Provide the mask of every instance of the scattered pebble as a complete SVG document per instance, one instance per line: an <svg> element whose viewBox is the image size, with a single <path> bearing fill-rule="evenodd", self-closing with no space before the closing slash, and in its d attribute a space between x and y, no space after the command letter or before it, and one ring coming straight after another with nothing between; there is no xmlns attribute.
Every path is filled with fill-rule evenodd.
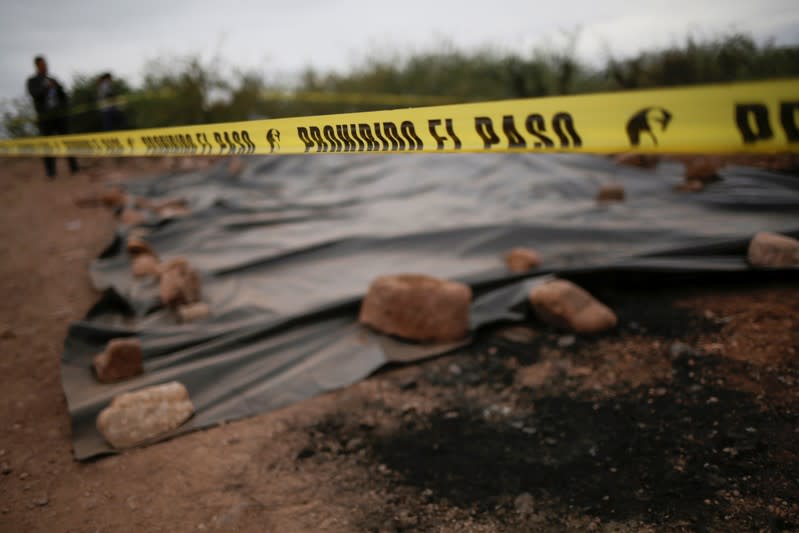
<svg viewBox="0 0 799 533"><path fill-rule="evenodd" d="M525 492L520 494L515 498L514 503L514 508L517 513L521 515L527 516L533 514L535 511L535 501L533 497L530 493Z"/></svg>
<svg viewBox="0 0 799 533"><path fill-rule="evenodd" d="M49 504L49 499L46 497L42 497L40 498L34 499L32 502L34 506L41 507L45 506Z"/></svg>
<svg viewBox="0 0 799 533"><path fill-rule="evenodd" d="M563 348L568 348L576 343L576 338L573 334L559 337L557 343L558 347Z"/></svg>
<svg viewBox="0 0 799 533"><path fill-rule="evenodd" d="M13 471L9 464L5 462L3 462L0 466L0 472L1 470L3 475L8 475Z"/></svg>
<svg viewBox="0 0 799 533"><path fill-rule="evenodd" d="M676 341L671 344L670 349L670 355L672 359L678 359L684 357L692 357L697 355L696 351L690 346L684 343Z"/></svg>

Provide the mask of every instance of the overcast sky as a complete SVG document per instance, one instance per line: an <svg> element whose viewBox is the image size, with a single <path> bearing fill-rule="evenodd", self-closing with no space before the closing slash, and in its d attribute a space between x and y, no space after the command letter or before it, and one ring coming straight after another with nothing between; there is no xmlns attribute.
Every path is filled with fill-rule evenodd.
<svg viewBox="0 0 799 533"><path fill-rule="evenodd" d="M579 30L578 56L588 61L601 62L610 54L622 58L638 51L681 41L688 35L711 37L730 31L748 32L760 41L773 37L779 44L799 43L799 4L794 0L551 0L499 0L478 2L441 0L366 1L362 0L313 0L277 2L272 0L147 0L127 1L103 0L4 0L0 17L0 99L25 95L25 79L33 73L32 56L41 53L48 58L51 74L69 86L77 73L93 74L107 70L138 85L146 60L192 54L220 58L224 65L261 72L269 78L290 79L290 75L309 65L322 69L345 70L368 56L431 49L445 41L465 50L486 45L527 54L533 47L562 47L565 34Z"/></svg>

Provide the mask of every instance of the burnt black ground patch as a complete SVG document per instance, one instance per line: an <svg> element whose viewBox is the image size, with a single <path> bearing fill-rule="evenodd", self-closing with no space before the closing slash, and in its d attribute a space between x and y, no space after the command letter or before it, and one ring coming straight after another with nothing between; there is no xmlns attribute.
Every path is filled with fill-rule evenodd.
<svg viewBox="0 0 799 533"><path fill-rule="evenodd" d="M527 492L539 501L553 501L565 511L576 511L605 520L639 519L653 524L688 523L693 529L715 528L725 523L726 518L739 512L731 494L767 501L799 499L797 412L765 408L750 394L725 388L713 372L719 361L711 357L689 357L675 360L673 381L640 388L601 402L567 395L539 397L508 413L500 414L484 404L463 402L427 415L412 413L385 413L402 421L401 426L383 434L341 418L314 428L343 443L357 439L374 465L384 465L398 476L389 482L416 489L445 504L479 512L492 511L511 520L514 497ZM752 527L799 527L780 522L762 507L738 518Z"/></svg>

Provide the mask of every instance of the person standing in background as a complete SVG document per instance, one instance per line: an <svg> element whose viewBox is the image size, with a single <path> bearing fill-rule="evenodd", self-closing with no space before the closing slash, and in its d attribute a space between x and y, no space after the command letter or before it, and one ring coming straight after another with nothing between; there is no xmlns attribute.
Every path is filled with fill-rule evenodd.
<svg viewBox="0 0 799 533"><path fill-rule="evenodd" d="M125 128L125 117L120 107L118 99L113 86L112 74L108 73L104 73L99 78L97 82L97 96L98 108L100 112L103 131L111 131Z"/></svg>
<svg viewBox="0 0 799 533"><path fill-rule="evenodd" d="M27 90L33 100L37 116L37 125L42 136L68 134L68 122L67 118L68 100L65 91L59 82L48 75L48 67L44 56L38 56L33 60L36 68L36 74L27 80ZM56 163L54 157L44 157L44 163L48 178L54 178L56 174ZM75 157L69 157L68 162L70 170L73 174L79 172L79 166Z"/></svg>

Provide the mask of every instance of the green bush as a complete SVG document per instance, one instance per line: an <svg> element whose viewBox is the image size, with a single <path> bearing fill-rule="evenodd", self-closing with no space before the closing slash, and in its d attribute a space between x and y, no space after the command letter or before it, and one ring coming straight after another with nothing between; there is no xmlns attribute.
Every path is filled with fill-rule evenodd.
<svg viewBox="0 0 799 533"><path fill-rule="evenodd" d="M799 46L779 47L770 42L759 45L749 36L736 34L700 41L688 37L683 44L656 51L643 52L626 59L611 58L600 68L581 63L574 55L575 33L563 49L554 51L534 50L528 55L508 54L486 49L466 53L446 44L432 51L403 56L389 54L367 59L349 73L323 72L306 69L293 84L268 83L257 73L239 72L223 77L218 59L207 63L192 57L153 61L147 64L145 78L141 87L134 91L124 80L116 80L118 94L125 95L127 103L124 109L130 127L141 128L349 112L473 101L569 94L746 80L756 80L799 75ZM95 76L77 76L72 88L72 131L81 132L99 129L99 115L95 108ZM17 100L6 103L1 122L8 136L31 135L32 107Z"/></svg>

